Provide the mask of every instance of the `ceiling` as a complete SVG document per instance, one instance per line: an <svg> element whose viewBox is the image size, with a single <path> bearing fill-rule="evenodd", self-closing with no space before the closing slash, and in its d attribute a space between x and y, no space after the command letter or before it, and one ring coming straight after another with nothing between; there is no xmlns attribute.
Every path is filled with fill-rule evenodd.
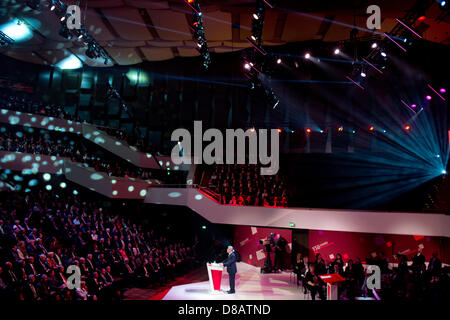
<svg viewBox="0 0 450 320"><path fill-rule="evenodd" d="M148 61L160 61L180 57L198 56L189 26L192 12L183 0L160 1L138 0L82 0L81 5L85 19L83 23L98 42L107 50L113 61L109 64L130 65ZM358 27L365 28L367 16L365 12L369 2L352 0L332 1L325 0L309 1L307 5L301 1L280 1L277 8L267 10L263 33L263 45L267 46L311 40L321 40L325 42L335 42L348 39L355 19ZM0 26L17 18L22 19L34 32L28 40L15 43L12 47L0 49L0 52L17 59L40 64L52 65L56 64L68 56L75 55L88 66L105 66L103 60L93 60L84 56L85 46L77 39L69 41L59 36L60 23L56 15L45 5L38 11L32 10L25 5L25 0L7 0L0 3ZM211 52L220 53L240 50L249 46L245 38L251 34L251 15L255 9L255 1L241 0L215 1L200 1L208 44ZM440 23L438 17L443 13L436 1L426 13L426 19L416 23L414 27L424 31L423 35L426 40L446 44L450 43L449 33L450 29L448 16ZM396 23L395 18L402 18L407 10L413 6L416 0L403 0L399 1L377 1L381 7L382 23L380 32L390 32ZM360 31L358 37L371 36L370 32ZM68 5L72 1L65 1Z"/></svg>

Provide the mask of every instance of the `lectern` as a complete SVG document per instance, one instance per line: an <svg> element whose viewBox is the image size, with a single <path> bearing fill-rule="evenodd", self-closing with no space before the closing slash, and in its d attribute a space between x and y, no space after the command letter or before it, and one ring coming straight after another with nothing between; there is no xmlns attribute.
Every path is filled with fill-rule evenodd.
<svg viewBox="0 0 450 320"><path fill-rule="evenodd" d="M322 275L318 276L327 284L327 300L338 300L338 282L345 281L345 278L340 275L336 273L334 274L330 274Z"/></svg>
<svg viewBox="0 0 450 320"><path fill-rule="evenodd" d="M207 263L207 268L209 280L210 288L210 292L213 293L218 293L220 292L222 276L223 268L221 264L215 263Z"/></svg>

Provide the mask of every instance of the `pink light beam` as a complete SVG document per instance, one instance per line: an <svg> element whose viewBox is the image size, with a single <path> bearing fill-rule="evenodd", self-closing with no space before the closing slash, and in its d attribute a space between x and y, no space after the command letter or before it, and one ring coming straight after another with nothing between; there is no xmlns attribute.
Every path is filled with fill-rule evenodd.
<svg viewBox="0 0 450 320"><path fill-rule="evenodd" d="M356 85L363 90L365 90L364 87L363 87L358 83L353 80L353 79L348 76L345 77Z"/></svg>
<svg viewBox="0 0 450 320"><path fill-rule="evenodd" d="M446 101L446 99L442 96L432 87L430 87L432 86L428 84L428 87L435 93L443 100Z"/></svg>
<svg viewBox="0 0 450 320"><path fill-rule="evenodd" d="M363 57L363 61L364 61L377 71L381 74L383 73L382 71L377 68L371 63L364 58Z"/></svg>
<svg viewBox="0 0 450 320"><path fill-rule="evenodd" d="M401 45L391 38L388 34L384 33L385 36L393 42L405 52L407 51L406 49L401 46Z"/></svg>
<svg viewBox="0 0 450 320"><path fill-rule="evenodd" d="M396 20L409 30L414 34L420 38L422 38L422 36L420 35L411 28L404 23L400 20L397 18Z"/></svg>

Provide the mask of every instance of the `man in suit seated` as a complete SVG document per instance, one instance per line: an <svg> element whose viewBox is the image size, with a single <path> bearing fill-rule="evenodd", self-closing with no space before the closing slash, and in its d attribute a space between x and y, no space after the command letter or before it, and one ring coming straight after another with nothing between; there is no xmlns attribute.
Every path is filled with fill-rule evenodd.
<svg viewBox="0 0 450 320"><path fill-rule="evenodd" d="M228 246L227 250L228 256L228 258L224 261L223 262L223 266L227 268L227 271L229 275L230 289L228 292L230 294L234 294L235 292L235 276L237 272L237 269L236 264L237 260L236 255L232 246Z"/></svg>

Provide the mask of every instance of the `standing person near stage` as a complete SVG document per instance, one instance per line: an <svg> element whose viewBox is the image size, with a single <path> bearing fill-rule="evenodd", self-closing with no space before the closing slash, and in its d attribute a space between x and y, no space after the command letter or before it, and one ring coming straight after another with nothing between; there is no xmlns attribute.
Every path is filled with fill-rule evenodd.
<svg viewBox="0 0 450 320"><path fill-rule="evenodd" d="M235 276L237 272L236 262L237 262L236 254L232 246L228 246L227 250L228 256L228 258L224 261L223 262L223 266L227 268L227 271L229 275L230 289L228 292L230 294L234 294L235 292Z"/></svg>

